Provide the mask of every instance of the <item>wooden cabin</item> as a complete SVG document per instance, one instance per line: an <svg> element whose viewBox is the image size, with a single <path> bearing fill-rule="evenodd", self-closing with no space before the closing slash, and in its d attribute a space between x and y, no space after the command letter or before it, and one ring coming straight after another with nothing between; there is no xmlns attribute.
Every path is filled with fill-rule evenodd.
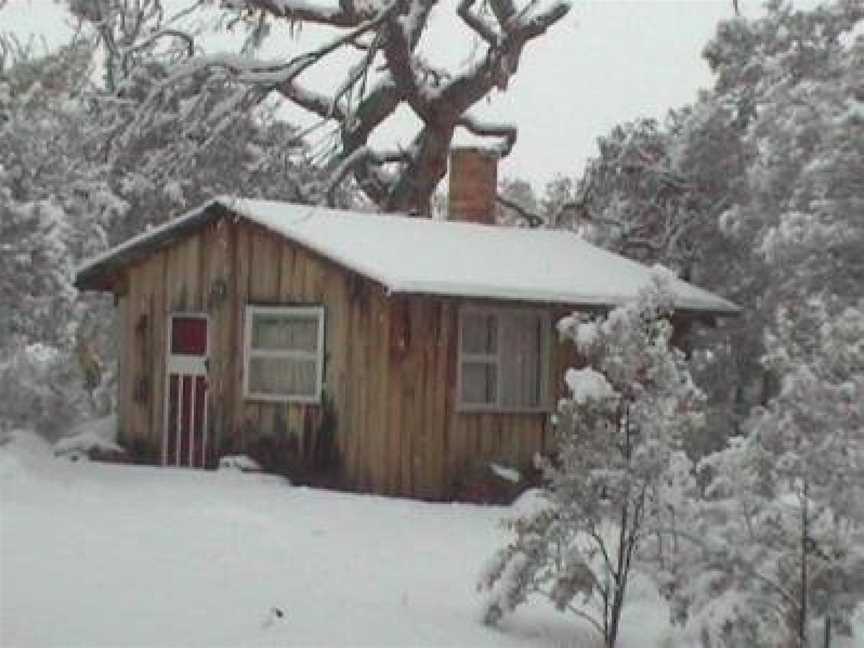
<svg viewBox="0 0 864 648"><path fill-rule="evenodd" d="M494 226L495 161L476 149L460 149L451 158L450 219L442 221L404 216L347 212L311 206L221 197L124 243L81 267L75 280L78 289L114 292L120 321L118 419L120 439L139 456L166 466L214 467L222 456L244 453L299 480L319 478L340 488L430 499L452 498L467 474L486 461L524 468L550 443L550 413L563 391L563 373L574 361L574 350L557 338L555 321L577 309L606 309L632 298L651 278L647 267L592 246L570 232ZM680 317L712 318L738 312L731 302L678 280L673 285Z"/></svg>

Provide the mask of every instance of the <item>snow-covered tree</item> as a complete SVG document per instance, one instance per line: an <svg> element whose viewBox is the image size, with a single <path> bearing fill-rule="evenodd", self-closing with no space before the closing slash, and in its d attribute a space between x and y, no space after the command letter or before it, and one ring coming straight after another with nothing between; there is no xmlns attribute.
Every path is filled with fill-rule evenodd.
<svg viewBox="0 0 864 648"><path fill-rule="evenodd" d="M728 448L704 459L699 470L710 479L703 497L694 503L694 514L678 523L683 540L678 554L670 564L669 586L678 620L686 620L715 646L785 646L830 645L832 634L849 634L857 606L864 602L864 344L864 302L833 312L817 299L780 312L776 332L769 341L767 361L783 378L779 394L750 417L747 436L734 439ZM821 640L811 641L819 620Z"/></svg>
<svg viewBox="0 0 864 648"><path fill-rule="evenodd" d="M143 98L130 91L120 98L94 82L95 65L120 65L121 60L99 53L83 31L72 44L37 56L35 47L4 36L0 54L0 267L0 362L6 367L31 367L26 371L4 371L5 381L21 377L19 396L5 399L0 414L21 424L19 404L27 400L23 395L36 381L25 377L43 373L46 383L58 376L78 389L94 390L100 380L110 385L114 357L113 308L108 298L76 293L71 286L73 267L96 253L168 218L185 205L223 193L303 202L309 200L300 189L316 180L314 169L304 159L296 129L278 118L266 107L235 119L231 128L218 133L209 149L197 149L200 155L185 158L189 133L177 128L176 115L167 106L159 123L115 143L107 156L103 138L137 109ZM35 343L51 351L35 354L40 358L51 358L51 362L29 362L26 349ZM130 16L123 29L132 31L144 25ZM187 166L171 165L170 160L187 159ZM46 368L67 363L61 372ZM140 3L140 8L155 7L157 3ZM86 367L77 367L81 358L87 358ZM55 385L58 395L67 385ZM78 401L78 394L69 394L70 401ZM110 393L99 401L110 402Z"/></svg>
<svg viewBox="0 0 864 648"><path fill-rule="evenodd" d="M305 159L304 147L297 139L297 129L263 110L244 119L238 119L231 129L214 138L213 145L186 158L188 151L183 135L176 130L170 114L165 115L164 130L171 135L161 139L152 138L146 131L115 146L105 176L111 187L131 205L124 218L110 233L112 243L116 243L142 231L148 226L160 224L182 210L218 195L242 195L246 197L309 203L316 198L316 187L321 186L321 175ZM104 96L96 95L99 123L125 119L126 108L120 116L113 107L102 104ZM100 139L105 132L99 129L93 139ZM340 197L342 203L350 203L350 198Z"/></svg>
<svg viewBox="0 0 864 648"><path fill-rule="evenodd" d="M87 122L82 105L75 99L89 68L90 48L74 45L65 47L55 53L39 57L12 42L7 50L11 53L0 73L0 243L4 251L0 261L0 313L0 349L12 343L13 336L23 343L36 342L61 346L70 344L74 336L75 294L71 286L72 269L79 260L104 248L107 231L113 219L121 214L126 206L113 195L99 176L99 168L84 157L82 143Z"/></svg>
<svg viewBox="0 0 864 648"><path fill-rule="evenodd" d="M105 329L111 323L110 305L91 299L81 299L71 285L73 268L81 259L105 248L108 231L127 206L110 191L100 175L100 165L86 158L83 145L88 121L78 95L87 81L91 52L87 44L76 43L37 57L32 48L6 37L0 69L0 384L0 425L30 426L50 437L92 411L93 400L89 399L75 351L95 329ZM81 328L85 320L94 323Z"/></svg>
<svg viewBox="0 0 864 648"><path fill-rule="evenodd" d="M826 282L836 282L848 295L862 280L861 256L855 252L864 244L860 219L864 186L861 75L863 67L861 29L864 7L860 0L839 0L806 10L795 9L791 3L771 0L760 17L750 20L738 17L722 22L703 53L716 77L714 87L700 95L692 105L671 112L665 123L642 119L618 126L598 140L600 154L589 162L563 217L600 244L643 261L658 262L744 306L743 316L714 329L696 332L694 374L708 396L707 425L692 450L702 455L739 431L752 406L764 405L779 387L778 377L758 362L764 353L765 331L771 327L776 307ZM811 239L806 249L796 243L803 236Z"/></svg>
<svg viewBox="0 0 864 648"><path fill-rule="evenodd" d="M864 271L859 251L864 244L864 229L858 216L864 208L864 95L861 90L864 42L859 30L864 23L864 2L832 2L810 11L794 10L787 3L771 2L764 17L754 21L737 20L722 24L705 54L718 76L711 109L704 109L737 128L744 163L741 178L732 185L731 202L719 222L724 235L738 250L747 250L750 258L731 252L713 274L730 282L728 295L745 307L745 317L733 328L738 330L731 339L734 354L720 353L714 357L729 364L741 378L735 391L733 420L742 421L740 413L752 405L763 405L777 391L781 376L754 363L764 352L765 332L773 328L777 308L828 293L845 300L859 295ZM715 288L718 281L707 274L705 284ZM691 158L700 159L698 137Z"/></svg>
<svg viewBox="0 0 864 648"><path fill-rule="evenodd" d="M660 261L689 279L697 234L693 231L700 218L710 219L699 195L687 177L675 169L669 151L672 135L653 119L642 119L614 127L609 134L598 138L599 155L588 162L578 187L579 209L572 215L588 227L587 234L596 244L650 264Z"/></svg>
<svg viewBox="0 0 864 648"><path fill-rule="evenodd" d="M554 456L541 461L547 482L540 494L541 505L508 522L515 538L490 561L478 585L489 593L485 608L485 620L492 624L534 595L546 596L559 610L571 612L587 621L599 633L607 647L615 646L631 573L640 561L655 558L654 529L666 526L666 518L673 515L682 490L693 487L689 461L683 451L684 438L701 424L701 394L690 378L682 352L671 346L671 300L659 281L636 301L597 318L577 313L559 322L560 333L575 344L586 365L568 370L565 378L570 394L559 406ZM644 554L645 542L652 544L651 552Z"/></svg>
<svg viewBox="0 0 864 648"><path fill-rule="evenodd" d="M0 348L12 344L13 339L38 340L57 343L63 341L68 334L62 324L69 321L76 294L70 285L71 261L66 242L67 226L64 213L60 207L50 201L17 202L12 199L8 190L0 186ZM4 179L4 173L0 167L0 184Z"/></svg>
<svg viewBox="0 0 864 648"><path fill-rule="evenodd" d="M331 180L324 193L332 200L335 187L350 174L363 192L381 209L428 212L430 198L445 173L450 144L457 128L501 141L500 152L509 153L516 136L515 126L483 123L469 110L495 89L505 90L527 44L544 33L567 13L570 5L562 0L519 6L511 0L491 0L480 9L474 0L461 0L455 10L466 30L462 39L477 38L481 45L469 64L454 71L433 61L423 42L435 2L404 0L389 2L358 2L343 0L333 6L301 0L232 0L198 3L175 20L157 0L69 0L71 11L93 25L107 54L106 85L115 103L136 102L128 118L117 122L108 137L109 144L146 132L157 132L166 118L180 129L191 148L207 147L238 119L268 101L287 102L312 114L332 131L332 145L320 156L330 171ZM246 28L248 37L238 53L204 55L188 23L190 15L212 10L217 3L224 24ZM261 47L271 34L290 36L290 31L303 22L330 36L322 45L298 55L275 60L261 59ZM374 134L402 108L410 110L420 124L418 133L408 148L377 150L371 143ZM306 86L303 75L312 67L339 55L350 58L340 81L329 89Z"/></svg>
<svg viewBox="0 0 864 648"><path fill-rule="evenodd" d="M779 303L800 298L800 291L821 290L830 283L832 292L853 294L864 275L859 249L864 241L864 228L857 216L864 207L864 96L862 89L864 38L859 31L864 22L864 2L838 0L811 11L795 11L785 3L771 2L765 18L751 22L739 21L723 25L706 53L718 75L719 99L736 106L738 118L748 122L745 143L749 151L744 192L724 216L724 228L739 240L749 242L755 254L766 261L772 278L762 297L770 314Z"/></svg>
<svg viewBox="0 0 864 648"><path fill-rule="evenodd" d="M575 182L570 178L558 172L545 186L543 195L540 201L540 209L544 220L550 227L561 228L569 228L579 231L580 227L578 205L575 195L576 191Z"/></svg>
<svg viewBox="0 0 864 648"><path fill-rule="evenodd" d="M775 383L742 426L747 434L728 449L704 461L705 474L711 477L695 536L718 538L714 545L700 547L690 568L682 570L682 589L675 595L683 611L717 643L732 645L808 645L816 623L821 620L824 646L833 634L850 631L850 617L864 598L864 439L861 404L864 373L861 285L864 274L860 252L864 245L861 215L864 205L864 36L864 2L832 2L811 11L795 11L786 3L770 2L766 16L758 21L736 21L723 25L705 53L718 75L717 91L745 127L742 139L748 152L742 193L724 215L723 226L735 240L747 242L763 279L752 284L764 347L763 363Z"/></svg>

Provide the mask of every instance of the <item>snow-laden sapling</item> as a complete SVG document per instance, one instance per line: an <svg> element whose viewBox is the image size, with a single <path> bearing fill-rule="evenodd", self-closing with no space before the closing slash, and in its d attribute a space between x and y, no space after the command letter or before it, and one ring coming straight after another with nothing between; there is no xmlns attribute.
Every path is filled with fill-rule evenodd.
<svg viewBox="0 0 864 648"><path fill-rule="evenodd" d="M574 343L586 366L565 373L569 396L558 405L555 455L540 460L545 477L539 505L507 522L514 535L512 542L496 554L483 572L478 588L489 591L483 614L486 622L492 624L534 595L546 596L560 611L569 611L588 622L599 634L607 647L615 646L630 577L641 558L640 544L674 512L670 491L690 484L690 464L682 450L682 438L702 423L700 412L702 396L690 378L683 354L671 346L671 300L660 279L636 300L599 318L575 314L559 322L560 334Z"/></svg>

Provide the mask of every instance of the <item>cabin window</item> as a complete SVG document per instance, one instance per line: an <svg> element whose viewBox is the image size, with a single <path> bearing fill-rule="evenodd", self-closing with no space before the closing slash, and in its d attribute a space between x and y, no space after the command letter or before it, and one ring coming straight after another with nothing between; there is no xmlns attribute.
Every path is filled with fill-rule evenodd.
<svg viewBox="0 0 864 648"><path fill-rule="evenodd" d="M316 403L320 401L323 375L324 311L323 306L287 307L255 306L246 306L244 394L249 400Z"/></svg>
<svg viewBox="0 0 864 648"><path fill-rule="evenodd" d="M462 411L539 411L546 408L546 379L548 362L549 318L545 312L533 310L472 308L462 310L460 316L459 401Z"/></svg>

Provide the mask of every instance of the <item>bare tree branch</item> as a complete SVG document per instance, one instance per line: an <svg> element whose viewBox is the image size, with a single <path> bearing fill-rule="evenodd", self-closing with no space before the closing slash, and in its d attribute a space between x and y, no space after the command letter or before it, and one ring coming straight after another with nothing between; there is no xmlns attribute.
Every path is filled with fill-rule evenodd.
<svg viewBox="0 0 864 648"><path fill-rule="evenodd" d="M510 28L511 24L510 21L516 12L515 6L512 0L489 0L489 4L501 28L506 31Z"/></svg>
<svg viewBox="0 0 864 648"><path fill-rule="evenodd" d="M186 56L191 57L195 55L195 41L193 36L181 30L166 28L148 36L144 41L135 44L123 50L121 55L116 48L111 52L116 55L120 55L124 72L128 72L128 61L129 57L137 52L151 47L157 43L160 39L167 38L174 38L185 43Z"/></svg>
<svg viewBox="0 0 864 648"><path fill-rule="evenodd" d="M499 40L498 35L491 27L484 22L482 18L471 10L476 0L461 0L457 9L457 13L464 22L491 46L496 46Z"/></svg>
<svg viewBox="0 0 864 648"><path fill-rule="evenodd" d="M388 70L396 84L400 89L404 100L407 101L417 115L423 122L428 124L432 120L432 115L425 98L419 92L420 85L414 73L413 60L413 49L407 34L407 30L400 19L400 15L392 15L385 25L383 51L387 64ZM417 18L425 22L429 12Z"/></svg>
<svg viewBox="0 0 864 648"><path fill-rule="evenodd" d="M503 206L516 212L522 218L526 221L529 227L534 228L541 227L545 221L538 215L526 209L517 203L500 194L496 194L496 201Z"/></svg>

